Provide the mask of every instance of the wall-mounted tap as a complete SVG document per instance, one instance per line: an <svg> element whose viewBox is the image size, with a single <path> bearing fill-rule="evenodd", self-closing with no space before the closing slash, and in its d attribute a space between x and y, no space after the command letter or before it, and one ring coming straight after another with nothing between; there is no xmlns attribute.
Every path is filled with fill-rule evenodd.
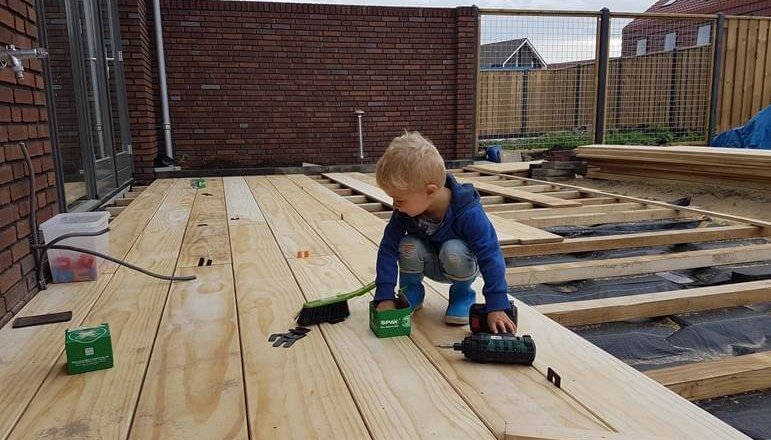
<svg viewBox="0 0 771 440"><path fill-rule="evenodd" d="M18 49L13 45L9 45L4 49L0 49L0 69L1 69L9 65L15 75L17 82L21 82L24 78L24 68L21 62L24 59L36 58L40 59L48 57L48 52L45 48L29 49Z"/></svg>

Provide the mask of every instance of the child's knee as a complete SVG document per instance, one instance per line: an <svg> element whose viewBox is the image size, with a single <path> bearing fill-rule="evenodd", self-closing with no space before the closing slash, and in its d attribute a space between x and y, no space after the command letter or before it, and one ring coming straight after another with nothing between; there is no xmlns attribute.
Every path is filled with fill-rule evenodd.
<svg viewBox="0 0 771 440"><path fill-rule="evenodd" d="M418 238L411 235L406 235L401 241L399 245L399 256L398 258L400 270L406 272L423 272L424 256L426 251L424 243Z"/></svg>
<svg viewBox="0 0 771 440"><path fill-rule="evenodd" d="M464 280L475 277L478 271L476 259L468 246L463 240L456 239L446 241L442 246L439 253L439 258L443 269L451 279Z"/></svg>

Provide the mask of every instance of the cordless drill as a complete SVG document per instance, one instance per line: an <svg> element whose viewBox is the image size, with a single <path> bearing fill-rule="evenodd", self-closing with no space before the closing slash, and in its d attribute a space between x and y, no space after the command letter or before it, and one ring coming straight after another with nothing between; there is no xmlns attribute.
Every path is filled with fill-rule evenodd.
<svg viewBox="0 0 771 440"><path fill-rule="evenodd" d="M451 348L464 354L467 359L482 363L499 363L531 365L535 358L535 344L531 336L527 335L520 337L508 333L492 334L487 322L486 304L474 304L469 310L469 323L472 334L466 337L459 343L438 345L443 348ZM517 307L510 301L510 308L504 311L507 315L516 325L518 321Z"/></svg>
<svg viewBox="0 0 771 440"><path fill-rule="evenodd" d="M530 365L534 362L536 350L535 343L529 334L521 337L506 333L499 334L481 333L474 333L465 337L463 341L459 343L438 345L442 348L451 348L457 351L461 351L467 359L481 363L498 363Z"/></svg>

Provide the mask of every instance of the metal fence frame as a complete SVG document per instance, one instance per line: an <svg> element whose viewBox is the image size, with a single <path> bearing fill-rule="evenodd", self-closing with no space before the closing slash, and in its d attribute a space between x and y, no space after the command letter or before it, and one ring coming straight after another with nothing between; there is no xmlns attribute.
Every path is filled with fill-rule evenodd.
<svg viewBox="0 0 771 440"><path fill-rule="evenodd" d="M594 129L594 143L601 144L605 141L607 118L607 108L610 50L610 24L612 19L624 18L641 19L700 20L709 20L715 30L711 36L711 67L709 71L706 118L705 122L704 141L709 144L715 134L718 116L718 102L721 84L720 73L724 61L722 57L725 43L726 17L722 14L677 14L612 12L607 8L597 11L564 11L542 10L480 8L477 17L477 48L475 86L475 119L474 126L475 150L478 149L480 130L480 104L481 90L479 76L481 66L479 50L481 43L480 35L482 26L482 19L484 15L509 16L587 17L595 17L597 21L597 37L595 63L595 96L593 113Z"/></svg>

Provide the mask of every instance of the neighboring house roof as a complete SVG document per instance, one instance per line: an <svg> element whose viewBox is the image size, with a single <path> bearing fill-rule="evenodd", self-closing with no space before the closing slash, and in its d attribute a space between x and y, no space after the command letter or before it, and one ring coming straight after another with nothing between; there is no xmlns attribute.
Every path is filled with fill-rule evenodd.
<svg viewBox="0 0 771 440"><path fill-rule="evenodd" d="M650 7L645 11L655 13L679 13L702 14L715 14L719 12L723 12L728 14L745 15L750 15L761 14L768 11L771 7L769 0L662 0L658 0Z"/></svg>
<svg viewBox="0 0 771 440"><path fill-rule="evenodd" d="M516 39L486 44L481 45L480 58L481 66L504 65L526 45L539 61L544 69L548 65L532 44L527 38Z"/></svg>

